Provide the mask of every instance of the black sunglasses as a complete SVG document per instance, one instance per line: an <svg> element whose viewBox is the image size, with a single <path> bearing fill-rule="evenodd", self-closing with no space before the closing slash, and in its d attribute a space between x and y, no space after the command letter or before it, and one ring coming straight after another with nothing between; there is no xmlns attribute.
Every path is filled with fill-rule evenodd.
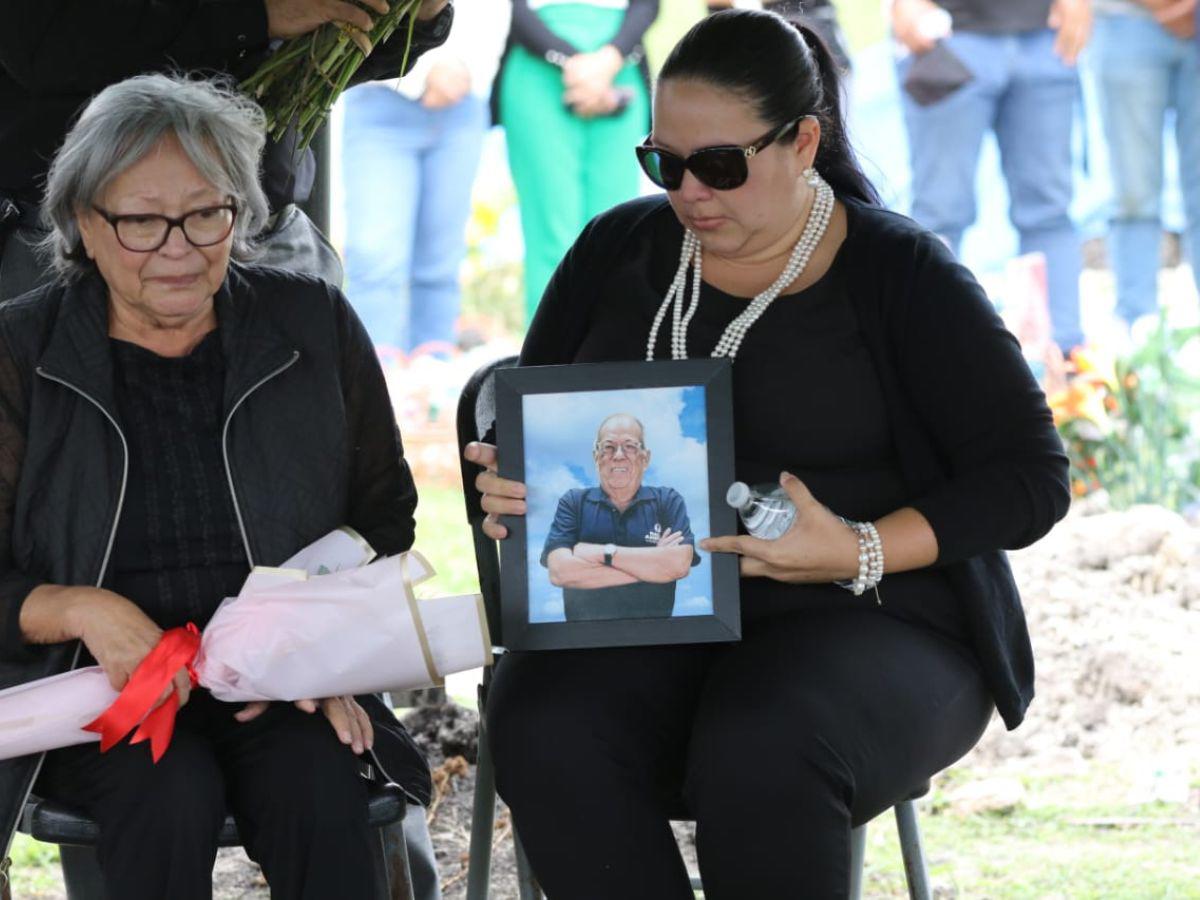
<svg viewBox="0 0 1200 900"><path fill-rule="evenodd" d="M730 190L743 186L749 175L748 160L781 137L805 117L801 116L773 130L747 146L718 146L703 148L690 154L686 159L661 148L649 144L650 136L636 148L637 158L645 173L656 185L670 191L680 189L685 171L690 171L701 183L715 190Z"/></svg>
<svg viewBox="0 0 1200 900"><path fill-rule="evenodd" d="M194 247L207 247L223 242L232 231L238 208L234 202L192 210L179 217L170 217L159 214L114 214L94 204L93 209L113 227L118 241L125 249L134 252L153 252L165 245L172 230L176 227L180 228L186 240Z"/></svg>

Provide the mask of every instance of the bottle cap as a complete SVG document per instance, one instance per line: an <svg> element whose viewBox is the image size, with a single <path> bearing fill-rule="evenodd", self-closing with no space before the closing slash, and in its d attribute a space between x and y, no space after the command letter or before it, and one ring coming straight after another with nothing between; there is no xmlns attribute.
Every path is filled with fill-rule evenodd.
<svg viewBox="0 0 1200 900"><path fill-rule="evenodd" d="M740 509L746 506L752 500L752 491L746 483L738 481L730 485L727 491L726 498L727 505L736 509Z"/></svg>

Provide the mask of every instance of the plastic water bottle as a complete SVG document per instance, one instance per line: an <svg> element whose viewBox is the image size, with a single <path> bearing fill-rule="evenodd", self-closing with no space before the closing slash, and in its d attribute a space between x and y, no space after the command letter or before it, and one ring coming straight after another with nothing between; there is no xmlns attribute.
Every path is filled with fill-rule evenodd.
<svg viewBox="0 0 1200 900"><path fill-rule="evenodd" d="M765 485L752 487L741 481L732 483L726 494L726 503L738 511L741 520L750 535L767 540L777 539L789 529L795 519L796 509L784 488Z"/></svg>

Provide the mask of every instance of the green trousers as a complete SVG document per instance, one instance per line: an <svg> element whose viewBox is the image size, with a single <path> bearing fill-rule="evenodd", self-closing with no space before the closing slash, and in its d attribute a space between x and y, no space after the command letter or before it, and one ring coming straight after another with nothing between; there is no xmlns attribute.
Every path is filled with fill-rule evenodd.
<svg viewBox="0 0 1200 900"><path fill-rule="evenodd" d="M509 162L518 199L525 250L525 287L526 321L530 320L553 271L587 222L600 212L639 194L639 167L633 150L649 130L649 95L637 65L628 62L614 80L614 86L631 88L634 97L619 115L587 119L575 115L563 102L562 69L516 46L506 61L499 87L501 118L505 130ZM552 31L585 52L600 48L617 33L625 11L575 4L562 4L546 7L538 14Z"/></svg>

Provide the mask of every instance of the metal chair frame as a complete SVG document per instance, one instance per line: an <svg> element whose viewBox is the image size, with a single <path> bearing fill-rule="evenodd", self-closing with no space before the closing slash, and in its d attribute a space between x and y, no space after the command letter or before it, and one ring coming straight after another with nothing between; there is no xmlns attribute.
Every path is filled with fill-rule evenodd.
<svg viewBox="0 0 1200 900"><path fill-rule="evenodd" d="M468 442L482 439L495 425L494 374L497 369L516 365L516 357L507 357L481 366L469 379L460 396L457 412L457 432L467 517L473 537L476 565L493 642L502 646L499 601L499 558L496 543L482 532L483 513L478 492L472 487L477 468L463 459L462 452ZM488 900L496 795L494 770L487 742L485 708L492 671L487 669L478 696L480 718L478 754L468 865L467 900ZM915 799L929 791L927 782L894 807L910 900L932 900L915 804ZM851 837L850 900L861 899L867 823L853 829ZM543 896L514 828L513 833L520 900L540 900ZM692 888L702 890L701 879L692 877Z"/></svg>

